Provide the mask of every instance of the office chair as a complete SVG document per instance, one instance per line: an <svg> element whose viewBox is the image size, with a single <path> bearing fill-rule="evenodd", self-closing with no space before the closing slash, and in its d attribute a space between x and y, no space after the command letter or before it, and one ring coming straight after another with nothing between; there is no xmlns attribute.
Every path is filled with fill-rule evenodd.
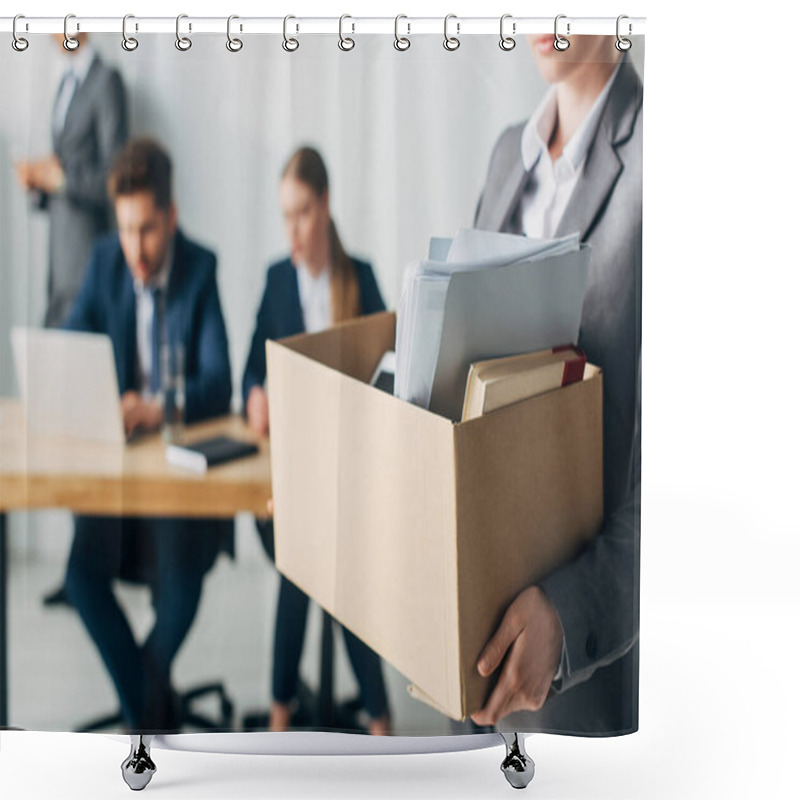
<svg viewBox="0 0 800 800"><path fill-rule="evenodd" d="M189 727L205 730L232 730L234 709L233 704L221 681L214 681L174 693L177 706L178 728ZM143 546L127 550L122 561L119 579L126 583L148 586L155 595L158 590L152 568L152 555ZM78 732L91 732L112 727L118 727L124 723L121 710L87 722L77 728ZM194 702L209 697L218 698L219 710L217 717L208 716L194 709Z"/></svg>

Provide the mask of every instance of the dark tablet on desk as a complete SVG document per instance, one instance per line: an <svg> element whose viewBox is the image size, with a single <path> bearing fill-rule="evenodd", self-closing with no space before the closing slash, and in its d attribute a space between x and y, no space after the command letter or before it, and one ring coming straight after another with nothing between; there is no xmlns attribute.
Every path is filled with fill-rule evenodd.
<svg viewBox="0 0 800 800"><path fill-rule="evenodd" d="M180 445L171 445L167 447L166 456L168 463L200 473L204 473L210 467L258 453L258 446L253 443L236 439L223 435L197 441L190 444Z"/></svg>

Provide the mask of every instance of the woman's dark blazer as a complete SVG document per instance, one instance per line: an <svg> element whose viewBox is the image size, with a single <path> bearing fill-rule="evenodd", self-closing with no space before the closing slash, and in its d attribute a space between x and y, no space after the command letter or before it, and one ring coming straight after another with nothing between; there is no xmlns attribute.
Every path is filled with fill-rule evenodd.
<svg viewBox="0 0 800 800"><path fill-rule="evenodd" d="M242 388L242 400L245 410L250 390L255 386L263 386L266 376L266 360L265 343L267 339L278 339L305 332L299 293L297 271L288 258L268 267L266 285L258 312L256 324L244 373ZM385 311L386 307L369 263L351 257L359 285L362 315Z"/></svg>

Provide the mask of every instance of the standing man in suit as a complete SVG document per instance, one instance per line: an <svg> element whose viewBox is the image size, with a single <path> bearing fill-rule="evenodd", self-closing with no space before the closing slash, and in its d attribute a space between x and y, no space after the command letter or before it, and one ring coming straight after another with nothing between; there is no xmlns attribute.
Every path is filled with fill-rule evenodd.
<svg viewBox="0 0 800 800"><path fill-rule="evenodd" d="M100 239L94 247L85 280L65 327L69 329L105 333L112 341L126 433L157 430L164 419L159 394L160 374L159 354L163 343L182 345L185 356L185 418L188 423L228 412L232 386L227 337L216 282L216 259L213 253L188 239L177 226L177 213L171 191L171 164L168 155L155 141L140 139L131 141L116 158L107 181L119 232ZM100 653L117 690L126 724L134 731L174 730L180 723L170 680L171 664L192 624L199 602L204 577L222 548L232 554L233 530L231 521L89 517L76 517L75 535L66 578L67 593ZM144 644L139 647L111 588L115 577L144 581L152 587L156 620Z"/></svg>
<svg viewBox="0 0 800 800"><path fill-rule="evenodd" d="M124 86L118 72L104 64L84 32L76 35L80 44L75 51L64 50L65 69L55 100L52 115L53 154L39 160L19 162L16 166L18 180L23 187L33 193L38 207L49 211L50 223L46 327L57 327L63 323L81 286L94 240L110 229L110 210L106 193L106 176L114 155L126 143L128 131ZM53 36L62 50L63 36Z"/></svg>
<svg viewBox="0 0 800 800"><path fill-rule="evenodd" d="M497 725L507 731L556 731L574 733L625 733L638 729L638 650L639 604L642 166L642 84L631 62L614 49L614 37L576 36L565 53L554 50L552 36L529 38L538 67L552 88L531 118L506 130L496 143L476 217L476 228L550 238L578 231L592 251L578 344L604 372L604 524L592 543L573 561L517 595L476 665L481 675L500 675L483 709L472 716L478 725Z"/></svg>

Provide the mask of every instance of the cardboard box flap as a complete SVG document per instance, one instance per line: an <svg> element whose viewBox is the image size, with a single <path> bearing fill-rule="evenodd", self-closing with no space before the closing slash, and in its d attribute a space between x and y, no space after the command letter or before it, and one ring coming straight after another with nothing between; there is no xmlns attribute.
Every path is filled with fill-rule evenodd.
<svg viewBox="0 0 800 800"><path fill-rule="evenodd" d="M325 331L314 334L302 334L280 340L281 345L329 367L363 382L368 383L383 354L389 350L394 350L395 342L395 314L390 312L381 312L339 324Z"/></svg>
<svg viewBox="0 0 800 800"><path fill-rule="evenodd" d="M456 558L454 441L452 423L312 360L313 355L335 356L339 345L292 348L291 342L268 342L271 449L276 536L276 567L428 694L438 697L450 715L460 715Z"/></svg>
<svg viewBox="0 0 800 800"><path fill-rule="evenodd" d="M354 633L383 654L402 673L444 701L450 709L459 709L456 574L455 486L452 427L447 421L353 381L343 381L341 389L339 458L336 479L339 487L337 516L336 611ZM434 649L420 650L419 641L436 642Z"/></svg>
<svg viewBox="0 0 800 800"><path fill-rule="evenodd" d="M453 716L448 709L442 706L421 689L414 684L409 684L407 687L408 694L413 698L428 705L443 715L452 717ZM464 717L459 717L459 719L464 719Z"/></svg>
<svg viewBox="0 0 800 800"><path fill-rule="evenodd" d="M335 575L332 567L336 561L336 543L331 524L337 513L338 493L334 477L338 467L339 408L341 400L338 387L343 377L333 370L320 370L315 362L275 342L267 341L269 379L268 388L271 421L270 451L273 479L274 520L276 532L276 564L280 570L283 550L303 546L303 553L294 557L291 579L328 610L333 610L335 594ZM278 536L278 530L291 530L291 538ZM319 397L327 398L324 404L319 403ZM303 424L296 424L293 420L303 420Z"/></svg>

